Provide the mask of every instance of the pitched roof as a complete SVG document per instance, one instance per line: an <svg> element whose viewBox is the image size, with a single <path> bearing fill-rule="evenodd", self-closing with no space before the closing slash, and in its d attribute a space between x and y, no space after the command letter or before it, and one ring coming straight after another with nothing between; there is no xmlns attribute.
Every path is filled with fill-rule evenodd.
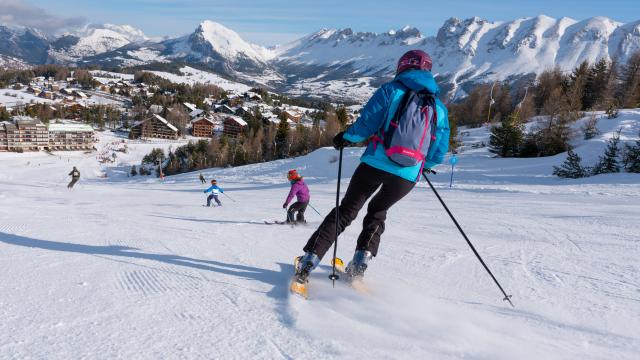
<svg viewBox="0 0 640 360"><path fill-rule="evenodd" d="M230 117L226 117L225 120L229 120L229 119L234 121L240 125L242 126L246 126L249 124L241 118L234 116L228 116Z"/></svg>
<svg viewBox="0 0 640 360"><path fill-rule="evenodd" d="M171 124L165 119L162 116L155 114L151 117L137 122L132 125L134 127L138 126L154 118L164 124L172 130L176 132L178 132L178 130L175 126Z"/></svg>

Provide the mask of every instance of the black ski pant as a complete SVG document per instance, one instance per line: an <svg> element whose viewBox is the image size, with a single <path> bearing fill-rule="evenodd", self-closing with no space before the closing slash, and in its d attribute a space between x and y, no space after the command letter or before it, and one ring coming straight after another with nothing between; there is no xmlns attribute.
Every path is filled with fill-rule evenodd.
<svg viewBox="0 0 640 360"><path fill-rule="evenodd" d="M210 194L207 198L207 205L205 206L210 207L211 205L211 201L212 199L216 202L218 206L222 206L222 205L217 195L215 194Z"/></svg>
<svg viewBox="0 0 640 360"><path fill-rule="evenodd" d="M72 178L71 183L70 181L67 187L70 189L74 187L73 186L79 181L79 178L74 178L76 177Z"/></svg>
<svg viewBox="0 0 640 360"><path fill-rule="evenodd" d="M299 222L303 223L305 222L304 215L309 202L296 202L288 208L287 215L287 222L291 223L295 222Z"/></svg>
<svg viewBox="0 0 640 360"><path fill-rule="evenodd" d="M385 229L385 222L388 209L412 190L416 183L361 163L354 173L345 195L340 204L338 230L340 234L356 218L359 211L376 190L381 188L373 197L369 203L366 216L363 221L363 227L357 241L356 250L370 250L373 256L377 255L381 235ZM321 259L332 245L335 240L335 208L325 218L320 226L310 238L304 248L304 252L313 252Z"/></svg>

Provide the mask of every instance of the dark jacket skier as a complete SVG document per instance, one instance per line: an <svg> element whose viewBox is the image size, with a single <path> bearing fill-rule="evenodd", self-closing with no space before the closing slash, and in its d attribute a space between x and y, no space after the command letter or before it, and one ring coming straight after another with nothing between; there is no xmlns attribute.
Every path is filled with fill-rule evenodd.
<svg viewBox="0 0 640 360"><path fill-rule="evenodd" d="M206 182L206 180L202 173L200 173L199 178L199 179L201 182L201 184L205 184Z"/></svg>
<svg viewBox="0 0 640 360"><path fill-rule="evenodd" d="M381 236L385 229L385 222L388 209L410 192L420 178L422 170L440 164L448 149L449 135L449 125L447 109L437 98L439 89L431 73L432 61L429 55L417 49L404 54L398 62L396 77L378 89L363 109L357 121L345 131L336 135L333 141L337 150L349 144L369 140L368 146L340 204L338 230L340 234L348 226L371 197L353 258L345 270L350 279L362 277L369 261L377 255ZM426 143L427 151L406 151L415 161L402 164L391 159L395 155L404 155L406 147L390 148L382 137L388 133L391 125L398 131L400 117L395 113L406 109L403 119L407 117L409 100L418 98L422 99L417 110L410 114L424 114L425 120L420 123L424 128L424 132L401 135L422 147ZM315 268L332 245L336 237L335 210L334 208L304 246L305 255L299 258L297 270L298 283L305 282L309 272ZM412 115L415 120L423 115ZM430 136L426 129L431 129Z"/></svg>
<svg viewBox="0 0 640 360"><path fill-rule="evenodd" d="M68 175L72 177L72 179L69 183L67 187L70 189L78 182L80 177L80 173L74 165L73 169Z"/></svg>

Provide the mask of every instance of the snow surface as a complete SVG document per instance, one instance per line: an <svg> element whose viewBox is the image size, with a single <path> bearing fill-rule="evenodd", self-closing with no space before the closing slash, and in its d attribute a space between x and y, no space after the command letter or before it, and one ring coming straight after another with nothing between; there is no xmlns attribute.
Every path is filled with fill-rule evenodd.
<svg viewBox="0 0 640 360"><path fill-rule="evenodd" d="M163 181L150 177L126 178L129 167L154 146L175 147L177 142L129 142L129 154L119 154L113 168L97 163L95 154L79 152L0 154L0 267L3 271L0 294L0 358L80 358L274 358L317 359L335 358L506 359L636 359L640 350L640 232L636 224L640 213L640 177L636 174L605 175L577 180L562 180L551 176L552 166L562 163L564 155L538 159L498 159L471 144L487 142L487 128L462 129L464 144L452 188L448 188L449 168L441 165L432 180L491 269L513 298L516 308L509 308L424 182L391 209L378 258L373 259L365 279L372 293L360 294L338 282L334 290L328 278L328 258L312 276L309 301L290 296L287 289L294 257L322 219L309 208L309 227L265 226L261 220L284 218L280 205L287 194L286 170L297 167L311 187L312 205L324 214L330 210L335 198L336 151L326 148L300 158L234 168L203 170L206 179L214 177L226 191L221 208L205 208L198 172L168 177ZM615 120L599 120L600 136L588 141L575 140L576 149L588 162L594 160L613 131L622 128L623 141L636 141L640 127L640 110L628 110ZM350 259L363 213L341 237L337 255ZM357 164L361 149L345 150L343 190ZM111 152L122 139L100 132L99 152ZM82 179L71 192L64 187L73 164L82 172Z"/></svg>
<svg viewBox="0 0 640 360"><path fill-rule="evenodd" d="M181 75L166 72L156 71L150 71L154 74L175 83L194 84L198 83L215 85L225 90L231 90L237 93L243 93L248 91L252 88L247 85L226 79L217 74L200 70L187 66L180 68Z"/></svg>

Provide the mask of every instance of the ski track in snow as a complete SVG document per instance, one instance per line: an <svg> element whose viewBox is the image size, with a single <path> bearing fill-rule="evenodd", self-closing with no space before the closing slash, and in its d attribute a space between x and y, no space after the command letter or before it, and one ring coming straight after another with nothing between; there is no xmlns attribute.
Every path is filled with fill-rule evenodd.
<svg viewBox="0 0 640 360"><path fill-rule="evenodd" d="M43 154L0 154L0 267L3 271L0 293L0 358L143 358L320 359L329 358L537 359L636 359L640 349L640 278L638 228L640 186L637 175L622 174L571 181L548 178L551 166L565 160L563 156L541 159L491 159L483 148L461 153L455 188L449 189L446 166L432 180L482 256L513 299L516 309L509 308L427 186L422 184L390 211L379 255L367 271L368 295L357 292L338 281L334 289L327 278L331 270L328 257L312 275L309 301L288 294L293 259L322 219L312 211L306 211L310 225L297 227L265 225L261 221L285 218L280 205L289 190L283 175L294 166L306 176L312 192L312 205L327 214L334 201L336 163L329 161L336 153L326 148L302 158L241 167L202 171L208 179L214 177L236 202L222 196L223 207L205 208L197 172L159 179L123 176L129 167L153 147L172 144L130 144L131 154L119 155L118 166L109 169L97 164L94 154L75 153ZM347 260L351 257L364 212L340 238L338 255ZM66 175L72 165L78 165L84 177L73 190L66 190ZM361 150L349 149L345 152L345 175L354 171ZM576 149L590 162L600 144L596 141ZM623 118L640 119L638 112L623 112ZM115 138L101 134L101 147ZM471 129L469 137L481 137L481 129ZM632 139L637 129L632 125L625 133ZM97 177L103 170L110 176L106 181Z"/></svg>

